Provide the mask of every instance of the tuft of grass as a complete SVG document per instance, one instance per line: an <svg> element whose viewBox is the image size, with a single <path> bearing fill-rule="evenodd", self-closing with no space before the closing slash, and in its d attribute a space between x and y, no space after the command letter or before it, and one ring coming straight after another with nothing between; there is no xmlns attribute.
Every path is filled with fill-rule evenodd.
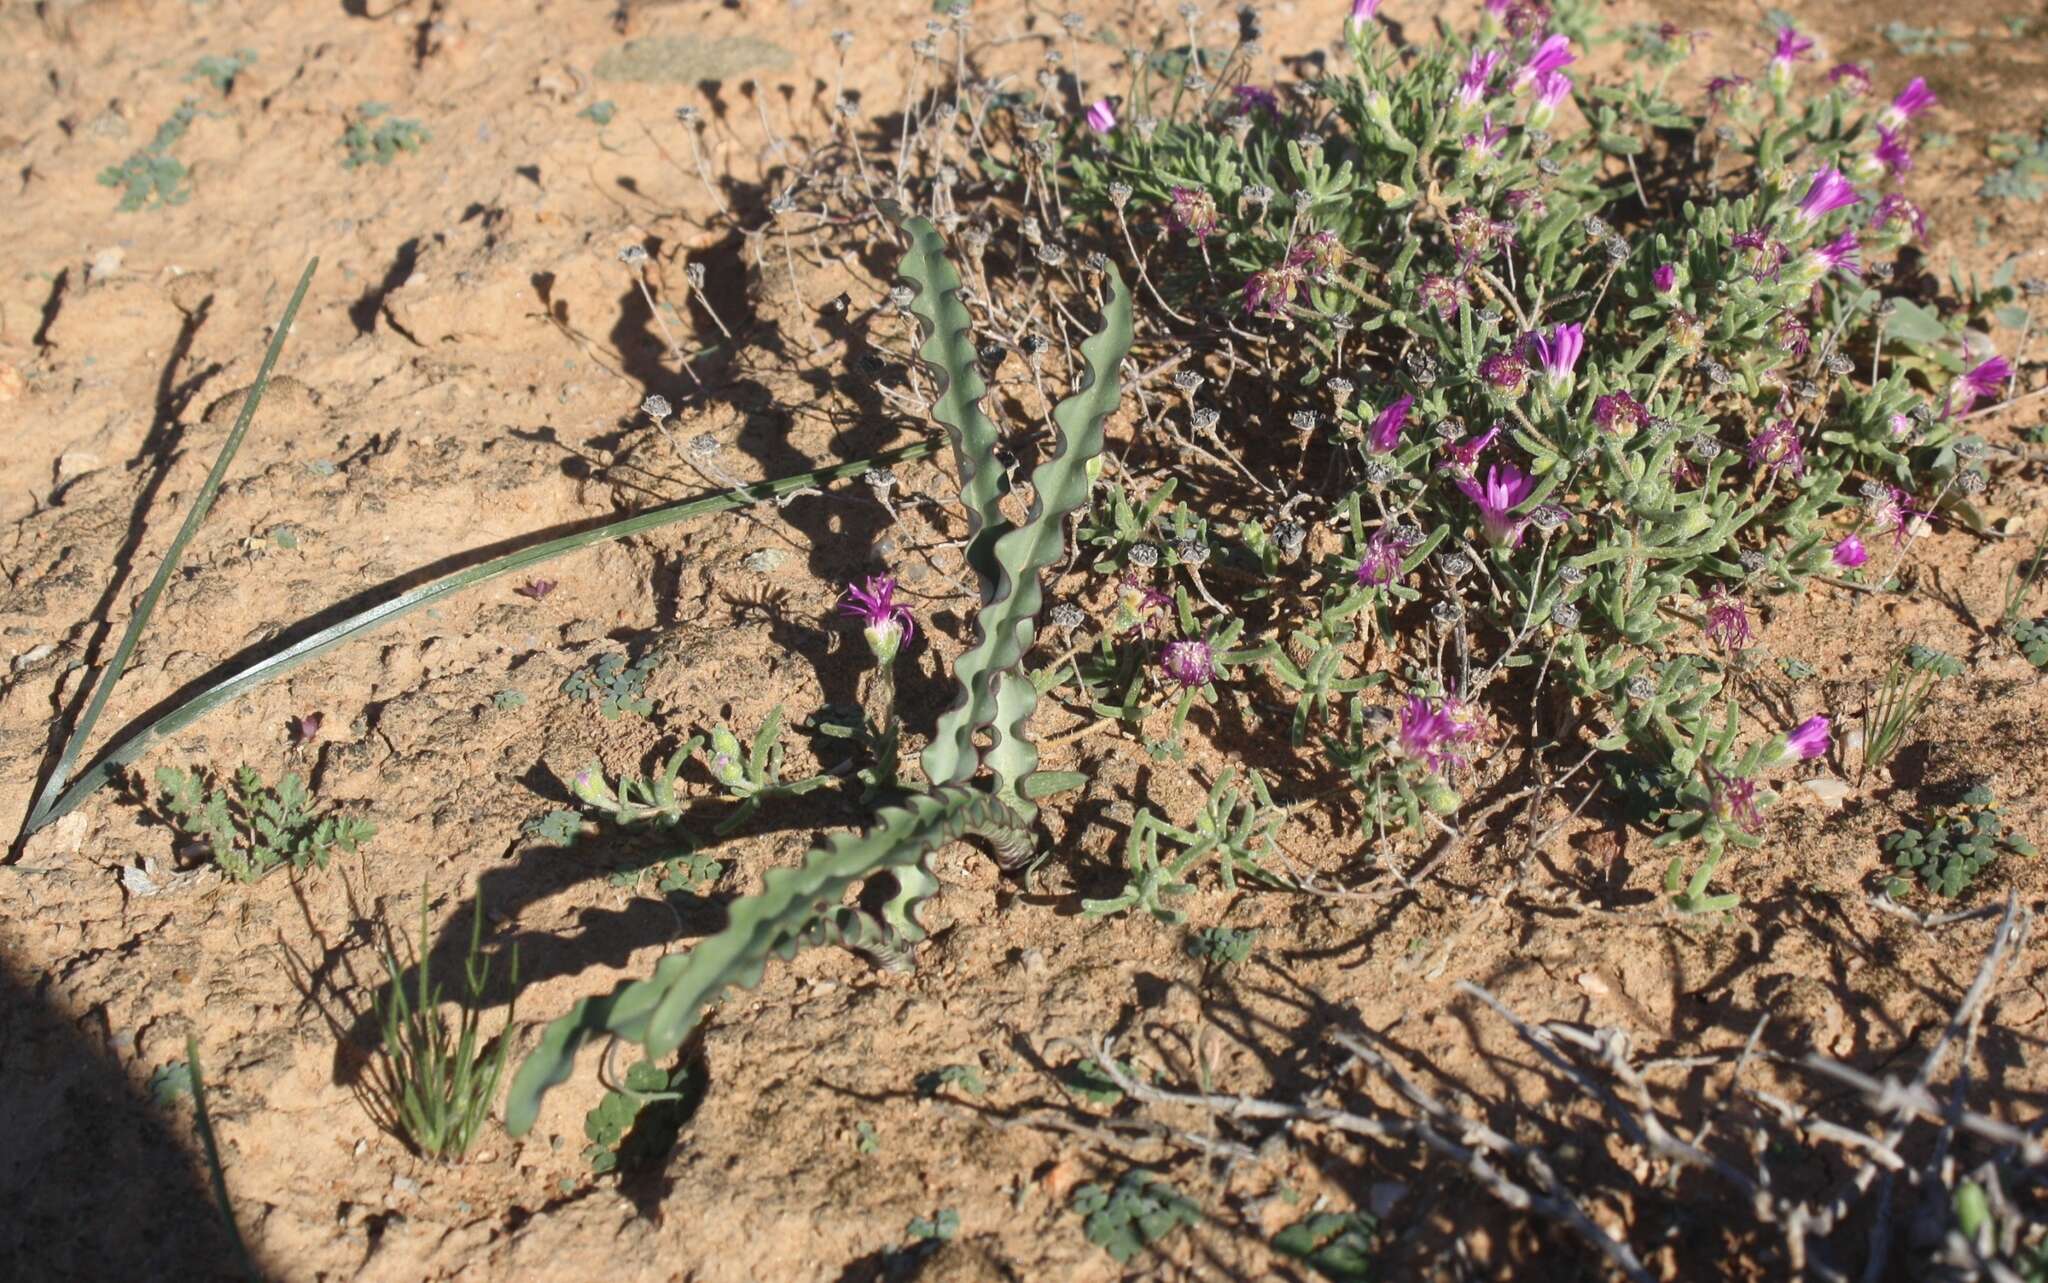
<svg viewBox="0 0 2048 1283"><path fill-rule="evenodd" d="M473 1147L490 1112L512 1047L518 987L518 953L515 945L507 971L510 990L505 1023L497 1038L487 1042L481 1035L481 1006L493 965L482 951L483 906L480 893L476 899L464 969L465 990L458 1015L451 1021L443 1010L443 989L431 979L429 953L419 950L410 969L399 961L397 941L387 929L383 960L390 980L387 996L378 1004L386 1062L385 1101L399 1134L424 1155L445 1160L457 1160ZM419 940L428 940L428 895L422 885Z"/></svg>
<svg viewBox="0 0 2048 1283"><path fill-rule="evenodd" d="M1938 682L1961 673L1961 664L1952 657L1915 643L1893 660L1864 714L1864 754L1858 778L1859 786L1871 771L1884 768L1923 712Z"/></svg>

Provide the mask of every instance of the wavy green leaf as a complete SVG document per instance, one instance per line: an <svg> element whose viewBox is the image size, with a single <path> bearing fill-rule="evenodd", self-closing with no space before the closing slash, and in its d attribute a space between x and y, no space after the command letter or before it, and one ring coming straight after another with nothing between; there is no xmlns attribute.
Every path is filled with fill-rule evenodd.
<svg viewBox="0 0 2048 1283"><path fill-rule="evenodd" d="M878 811L874 826L862 834L838 834L808 855L800 867L769 870L762 891L732 904L727 927L684 953L663 958L650 978L622 983L611 994L582 1001L547 1027L538 1046L522 1063L510 1089L505 1116L507 1131L520 1136L534 1125L544 1093L568 1078L577 1050L590 1036L612 1035L643 1044L648 1060L662 1061L679 1047L703 1011L729 985L757 985L771 956L792 957L803 947L834 940L883 955L924 935L914 916L917 904L939 888L926 862L931 854L969 832L985 834L1000 842L1020 838L1021 818L1001 801L978 789L956 785L912 797ZM899 888L884 909L881 922L840 903L848 890L883 872L894 874Z"/></svg>

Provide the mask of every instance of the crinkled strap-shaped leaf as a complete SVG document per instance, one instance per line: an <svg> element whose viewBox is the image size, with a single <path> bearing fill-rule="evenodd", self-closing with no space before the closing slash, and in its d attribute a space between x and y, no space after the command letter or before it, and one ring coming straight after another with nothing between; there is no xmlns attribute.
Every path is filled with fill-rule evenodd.
<svg viewBox="0 0 2048 1283"><path fill-rule="evenodd" d="M577 1049L592 1035L609 1034L642 1043L649 1059L658 1061L676 1051L703 1010L728 986L757 984L771 955L791 957L807 943L837 936L866 947L867 940L838 915L846 891L882 871L895 874L900 887L881 915L900 943L914 942L924 936L913 912L939 885L925 862L932 853L970 831L1006 835L1020 827L1018 815L993 795L968 787L950 787L882 808L866 833L837 835L810 853L800 867L769 870L762 891L732 904L727 927L684 953L663 958L649 979L621 983L611 994L582 1001L547 1027L537 1048L523 1062L511 1085L504 1118L508 1130L518 1136L533 1126L544 1093L568 1078Z"/></svg>
<svg viewBox="0 0 2048 1283"><path fill-rule="evenodd" d="M1004 718L1000 740L1014 749L1024 745L1023 728L1037 699L1020 689L1010 697L1007 709L998 698L999 679L1017 667L1035 634L1036 619L1044 598L1039 574L1065 552L1065 519L1087 502L1091 487L1087 466L1103 449L1103 423L1114 410L1121 394L1117 370L1132 341L1132 296L1113 267L1108 273L1112 293L1100 330L1080 345L1083 368L1079 389L1056 406L1053 415L1059 438L1055 451L1032 472L1033 501L1026 521L1003 532L994 544L997 581L978 614L976 643L955 661L954 670L961 688L955 704L941 718L921 763L934 786L970 779L981 761L975 747L975 732ZM1036 759L996 762L1006 797L1015 798L1015 786Z"/></svg>

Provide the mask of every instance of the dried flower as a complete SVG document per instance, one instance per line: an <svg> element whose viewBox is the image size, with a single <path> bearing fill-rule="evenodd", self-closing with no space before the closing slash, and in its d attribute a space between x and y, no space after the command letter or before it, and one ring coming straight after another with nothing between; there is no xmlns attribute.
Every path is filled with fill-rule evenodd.
<svg viewBox="0 0 2048 1283"><path fill-rule="evenodd" d="M1471 297L1470 287L1462 277L1447 277L1437 273L1424 276L1418 291L1424 304L1434 310L1441 319L1454 321L1460 309Z"/></svg>
<svg viewBox="0 0 2048 1283"><path fill-rule="evenodd" d="M1750 441L1747 456L1751 466L1759 470L1782 471L1799 478L1804 472L1804 450L1797 427L1791 420L1779 419L1755 435Z"/></svg>
<svg viewBox="0 0 2048 1283"><path fill-rule="evenodd" d="M1286 318L1289 308L1304 288L1301 270L1284 266L1260 270L1248 278L1244 287L1244 310L1250 315L1278 319Z"/></svg>
<svg viewBox="0 0 2048 1283"><path fill-rule="evenodd" d="M1398 714L1398 744L1403 755L1421 762L1432 771L1440 773L1448 769L1460 769L1467 765L1467 758L1460 750L1462 746L1479 737L1481 727L1471 711L1455 698L1439 702L1417 695L1410 695L1403 703Z"/></svg>
<svg viewBox="0 0 2048 1283"><path fill-rule="evenodd" d="M1632 437L1648 422L1648 412L1641 402L1626 392L1599 395L1595 400L1592 415L1593 422L1599 429L1624 440Z"/></svg>
<svg viewBox="0 0 2048 1283"><path fill-rule="evenodd" d="M1405 528L1382 526L1368 538L1361 561L1356 571L1356 581L1363 586L1383 586L1393 582L1406 558L1421 541L1419 533Z"/></svg>
<svg viewBox="0 0 2048 1283"><path fill-rule="evenodd" d="M536 601L543 599L558 587L557 581L545 579L534 579L513 589L515 594Z"/></svg>
<svg viewBox="0 0 2048 1283"><path fill-rule="evenodd" d="M895 599L896 581L892 576L873 576L862 585L850 585L840 608L842 613L862 620L866 640L878 664L886 665L894 661L901 643L915 634L914 619L908 607Z"/></svg>
<svg viewBox="0 0 2048 1283"><path fill-rule="evenodd" d="M1852 98L1859 98L1867 94L1871 87L1871 78L1867 69L1860 64L1845 62L1832 67L1826 75L1832 86Z"/></svg>
<svg viewBox="0 0 2048 1283"><path fill-rule="evenodd" d="M1481 359L1478 371L1481 377L1496 390L1510 397L1517 397L1526 389L1529 370L1526 362L1511 352L1495 352Z"/></svg>
<svg viewBox="0 0 2048 1283"><path fill-rule="evenodd" d="M1754 833L1761 827L1762 819L1755 781L1747 778L1731 777L1709 768L1707 772L1712 789L1713 805L1717 814L1736 823L1747 832Z"/></svg>
<svg viewBox="0 0 2048 1283"><path fill-rule="evenodd" d="M1490 113L1485 117L1479 132L1467 132L1463 137L1463 146L1467 158L1474 167L1484 166L1508 135L1505 127L1494 127Z"/></svg>
<svg viewBox="0 0 2048 1283"><path fill-rule="evenodd" d="M1724 586L1717 585L1707 594L1704 631L1709 640L1729 652L1739 651L1755 637L1746 610L1738 597Z"/></svg>
<svg viewBox="0 0 2048 1283"><path fill-rule="evenodd" d="M1163 592L1142 583L1134 576L1126 576L1119 584L1117 598L1119 628L1123 630L1136 630L1143 636L1150 636L1154 627L1169 619L1173 604L1172 599Z"/></svg>
<svg viewBox="0 0 2048 1283"><path fill-rule="evenodd" d="M1790 26L1777 29L1774 51L1767 68L1767 82L1774 92L1782 94L1789 88L1795 62L1808 61L1815 42Z"/></svg>
<svg viewBox="0 0 2048 1283"><path fill-rule="evenodd" d="M1216 232L1220 225L1220 218L1213 197L1205 188L1175 186L1169 192L1169 218L1175 227L1199 240L1205 239Z"/></svg>
<svg viewBox="0 0 2048 1283"><path fill-rule="evenodd" d="M1873 158L1886 174L1899 175L1911 171L1913 157L1901 131L1895 131L1880 125L1877 129L1879 141L1872 153Z"/></svg>

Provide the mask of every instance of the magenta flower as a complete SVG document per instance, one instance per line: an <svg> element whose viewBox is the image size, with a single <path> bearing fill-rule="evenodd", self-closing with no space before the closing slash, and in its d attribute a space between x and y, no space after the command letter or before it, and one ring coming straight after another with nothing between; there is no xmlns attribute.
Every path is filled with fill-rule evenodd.
<svg viewBox="0 0 2048 1283"><path fill-rule="evenodd" d="M1496 423L1485 432L1468 438L1459 444L1446 449L1446 460L1442 467L1461 478L1469 479L1473 476L1479 457L1500 434L1503 425Z"/></svg>
<svg viewBox="0 0 2048 1283"><path fill-rule="evenodd" d="M1118 121L1112 102L1105 98L1097 101L1088 108L1085 117L1086 123L1090 129L1099 134L1107 134L1116 128Z"/></svg>
<svg viewBox="0 0 2048 1283"><path fill-rule="evenodd" d="M1554 110L1565 98L1569 97L1574 87L1574 82L1570 76L1560 71L1545 71L1536 77L1534 82L1538 95L1537 101L1539 106Z"/></svg>
<svg viewBox="0 0 2048 1283"><path fill-rule="evenodd" d="M1596 397L1591 417L1596 427L1619 438L1626 439L1633 436L1647 422L1648 412L1641 402L1625 391Z"/></svg>
<svg viewBox="0 0 2048 1283"><path fill-rule="evenodd" d="M1478 368L1479 376L1496 390L1510 397L1517 397L1526 389L1529 369L1524 360L1510 352L1496 352L1482 358Z"/></svg>
<svg viewBox="0 0 2048 1283"><path fill-rule="evenodd" d="M1368 540L1360 563L1356 571L1356 581L1362 586L1382 586L1392 583L1398 575L1402 564L1420 541L1404 532L1382 525Z"/></svg>
<svg viewBox="0 0 2048 1283"><path fill-rule="evenodd" d="M1868 70L1859 64L1843 62L1830 69L1828 76L1829 83L1851 97L1862 97L1870 91L1871 79Z"/></svg>
<svg viewBox="0 0 2048 1283"><path fill-rule="evenodd" d="M1724 586L1716 585L1706 596L1706 620L1703 631L1709 639L1727 651L1739 650L1750 642L1754 636L1746 610L1739 598Z"/></svg>
<svg viewBox="0 0 2048 1283"><path fill-rule="evenodd" d="M1398 741L1403 754L1426 765L1431 770L1440 773L1447 769L1460 769L1467 765L1467 758L1460 750L1463 745L1478 737L1481 730L1476 720L1454 698L1439 703L1418 695L1411 695L1404 702L1398 714Z"/></svg>
<svg viewBox="0 0 2048 1283"><path fill-rule="evenodd" d="M1868 551L1857 533L1851 532L1833 546L1831 560L1834 565L1842 569L1855 569L1865 564L1868 559Z"/></svg>
<svg viewBox="0 0 2048 1283"><path fill-rule="evenodd" d="M1374 18L1382 0L1352 0L1349 22L1353 26L1363 26Z"/></svg>
<svg viewBox="0 0 2048 1283"><path fill-rule="evenodd" d="M1893 100L1881 114L1880 119L1887 126L1896 129L1936 105L1938 101L1936 96L1927 86L1924 78L1915 77Z"/></svg>
<svg viewBox="0 0 2048 1283"><path fill-rule="evenodd" d="M1559 392L1569 385L1584 345L1583 326L1571 323L1557 325L1548 335L1533 331L1527 338L1528 349L1543 368L1553 392Z"/></svg>
<svg viewBox="0 0 2048 1283"><path fill-rule="evenodd" d="M1460 105L1467 108L1478 107L1490 94L1490 82L1502 55L1496 50L1477 51L1472 55L1466 71L1461 78L1457 97Z"/></svg>
<svg viewBox="0 0 2048 1283"><path fill-rule="evenodd" d="M1809 61L1815 42L1791 26L1778 28L1771 64L1774 73L1782 66L1787 73L1794 62Z"/></svg>
<svg viewBox="0 0 2048 1283"><path fill-rule="evenodd" d="M1494 153L1507 136L1507 128L1493 126L1490 113L1485 117L1479 132L1467 132L1463 138L1463 147L1474 166L1483 165Z"/></svg>
<svg viewBox="0 0 2048 1283"><path fill-rule="evenodd" d="M1902 131L1895 131L1880 125L1877 129L1879 141L1873 152L1873 156L1887 174L1895 175L1904 174L1912 169L1913 158Z"/></svg>
<svg viewBox="0 0 2048 1283"><path fill-rule="evenodd" d="M1800 279L1814 282L1830 272L1838 272L1851 277L1860 277L1859 245L1854 231L1844 231L1831 242L1808 251Z"/></svg>
<svg viewBox="0 0 2048 1283"><path fill-rule="evenodd" d="M1204 239L1218 231L1221 221L1212 195L1204 188L1177 186L1169 191L1169 219L1179 229L1199 239Z"/></svg>
<svg viewBox="0 0 2048 1283"><path fill-rule="evenodd" d="M1791 420L1779 419L1755 435L1750 441L1747 453L1750 464L1759 471L1786 472L1795 478L1804 474L1804 449L1796 426Z"/></svg>
<svg viewBox="0 0 2048 1283"><path fill-rule="evenodd" d="M1197 639L1182 639L1167 644L1162 650L1160 658L1161 669L1170 681L1184 690L1198 688L1207 684L1214 676L1214 657L1210 646L1204 641Z"/></svg>
<svg viewBox="0 0 2048 1283"><path fill-rule="evenodd" d="M1493 546L1517 547L1527 520L1512 515L1513 509L1527 499L1534 489L1534 480L1511 464L1501 465L1490 466L1484 484L1471 477L1459 477L1456 482L1460 490L1478 506L1486 537Z"/></svg>
<svg viewBox="0 0 2048 1283"><path fill-rule="evenodd" d="M1376 452L1390 452L1398 446L1401 432L1414 401L1413 396L1404 394L1379 412L1374 421L1369 436L1369 447Z"/></svg>
<svg viewBox="0 0 2048 1283"><path fill-rule="evenodd" d="M862 620L866 640L878 663L887 664L893 660L902 642L915 635L914 619L908 607L895 599L897 583L892 576L873 576L862 585L849 585L845 598L840 607L841 613Z"/></svg>
<svg viewBox="0 0 2048 1283"><path fill-rule="evenodd" d="M1794 216L1802 223L1811 224L1835 210L1856 204L1861 198L1846 177L1833 167L1824 167L1815 174L1806 193L1799 203Z"/></svg>
<svg viewBox="0 0 2048 1283"><path fill-rule="evenodd" d="M1784 750L1779 759L1781 763L1796 760L1809 760L1821 756L1827 752L1830 744L1830 719L1824 715L1816 715L1803 722L1785 737Z"/></svg>
<svg viewBox="0 0 2048 1283"><path fill-rule="evenodd" d="M1995 355L1977 364L1958 378L1949 395L1949 413L1955 415L1967 413L1980 399L1997 397L2013 375L2013 367L2004 357Z"/></svg>
<svg viewBox="0 0 2048 1283"><path fill-rule="evenodd" d="M1670 294L1676 289L1677 273L1675 265L1671 263L1664 263L1652 270L1651 279L1654 288L1661 296Z"/></svg>
<svg viewBox="0 0 2048 1283"><path fill-rule="evenodd" d="M1545 39L1517 71L1513 80L1513 88L1518 91L1533 82L1542 74L1558 71L1576 61L1575 56L1571 51L1569 38L1561 34L1552 34Z"/></svg>

